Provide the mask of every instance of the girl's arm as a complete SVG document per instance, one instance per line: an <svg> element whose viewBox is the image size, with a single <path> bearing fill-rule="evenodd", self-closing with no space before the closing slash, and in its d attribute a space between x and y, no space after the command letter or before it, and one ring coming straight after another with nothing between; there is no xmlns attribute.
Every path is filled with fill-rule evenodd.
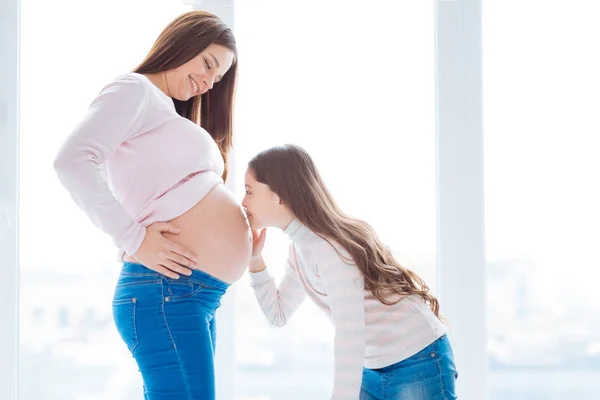
<svg viewBox="0 0 600 400"><path fill-rule="evenodd" d="M364 283L362 275L356 265L345 262L328 242L323 242L323 247L315 252L315 261L318 272L325 288L331 309L332 318L335 329L334 350L334 384L332 400L358 400L361 388L365 348L365 324Z"/></svg>
<svg viewBox="0 0 600 400"><path fill-rule="evenodd" d="M303 287L297 272L297 263L295 249L291 243L285 271L283 278L278 288L275 284L274 279L265 268L258 272L250 272L251 283L257 299L265 315L272 325L279 326L284 326L292 315L300 306L307 296L306 292ZM262 258L258 258L254 263L263 263Z"/></svg>

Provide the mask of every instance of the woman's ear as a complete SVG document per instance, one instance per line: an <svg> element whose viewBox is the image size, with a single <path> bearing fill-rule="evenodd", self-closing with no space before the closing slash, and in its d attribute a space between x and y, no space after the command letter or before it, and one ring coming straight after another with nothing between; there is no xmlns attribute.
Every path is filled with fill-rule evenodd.
<svg viewBox="0 0 600 400"><path fill-rule="evenodd" d="M273 192L272 194L273 198L273 199L277 204L282 205L283 205L283 201L277 194Z"/></svg>

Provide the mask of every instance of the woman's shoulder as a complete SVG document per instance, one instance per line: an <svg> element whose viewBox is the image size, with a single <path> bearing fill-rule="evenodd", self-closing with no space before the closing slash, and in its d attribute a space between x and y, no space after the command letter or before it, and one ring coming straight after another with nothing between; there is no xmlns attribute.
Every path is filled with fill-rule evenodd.
<svg viewBox="0 0 600 400"><path fill-rule="evenodd" d="M114 78L103 86L92 101L90 107L100 107L125 112L140 112L146 109L152 98L155 94L149 85L153 85L146 76L136 73L131 72L120 75Z"/></svg>
<svg viewBox="0 0 600 400"><path fill-rule="evenodd" d="M108 92L116 94L122 94L125 96L145 95L149 94L148 87L153 84L143 75L134 72L130 72L118 76L103 86L100 93L102 94Z"/></svg>

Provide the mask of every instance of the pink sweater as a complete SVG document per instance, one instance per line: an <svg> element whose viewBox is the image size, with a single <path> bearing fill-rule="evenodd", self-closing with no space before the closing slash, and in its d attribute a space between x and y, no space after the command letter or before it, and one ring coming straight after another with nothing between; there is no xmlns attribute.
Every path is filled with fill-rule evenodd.
<svg viewBox="0 0 600 400"><path fill-rule="evenodd" d="M64 143L55 160L54 166L60 180L80 208L89 216L93 223L111 237L116 245L130 255L137 251L145 235L145 227L157 221L168 221L184 213L196 204L216 185L221 183L224 164L216 143L204 129L177 114L172 100L144 76L136 73L128 73L108 84L92 102L88 112Z"/></svg>
<svg viewBox="0 0 600 400"><path fill-rule="evenodd" d="M356 265L346 263L329 243L297 221L293 221L285 231L292 241L285 273L278 287L267 270L250 274L251 282L257 298L267 318L276 326L284 326L307 296L328 315L335 328L334 353L335 362L333 400L355 400L359 398L363 368L376 369L391 365L415 354L444 334L447 330L419 296L412 295L391 306L387 306L378 301L371 293L365 291L362 275ZM346 258L349 254L338 244L337 248Z"/></svg>

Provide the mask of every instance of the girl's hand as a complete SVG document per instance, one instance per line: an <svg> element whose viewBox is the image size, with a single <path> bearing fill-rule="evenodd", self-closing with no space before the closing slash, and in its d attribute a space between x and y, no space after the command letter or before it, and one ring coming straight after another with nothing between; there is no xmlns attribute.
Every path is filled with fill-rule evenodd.
<svg viewBox="0 0 600 400"><path fill-rule="evenodd" d="M180 274L190 276L193 270L197 268L197 256L185 247L173 242L162 235L163 232L177 234L181 231L171 224L159 222L151 225L146 229L146 234L142 243L138 250L133 256L137 261L148 268L168 277L175 279L179 278Z"/></svg>
<svg viewBox="0 0 600 400"><path fill-rule="evenodd" d="M259 231L252 229L252 243L253 241L252 259L261 257L261 254L264 247L266 235L266 228Z"/></svg>
<svg viewBox="0 0 600 400"><path fill-rule="evenodd" d="M252 239L253 245L252 256L250 261L248 270L252 273L262 272L266 267L265 263L262 257L261 253L264 247L265 240L266 236L266 229L264 229L259 232L256 230L252 229Z"/></svg>

